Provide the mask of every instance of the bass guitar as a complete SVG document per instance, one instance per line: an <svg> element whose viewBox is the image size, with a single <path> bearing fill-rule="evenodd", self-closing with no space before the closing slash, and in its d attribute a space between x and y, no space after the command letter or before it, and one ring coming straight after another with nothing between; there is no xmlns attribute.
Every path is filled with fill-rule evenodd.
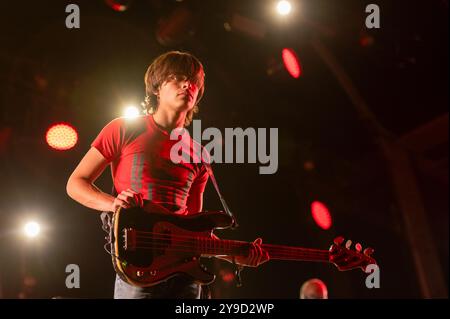
<svg viewBox="0 0 450 319"><path fill-rule="evenodd" d="M120 208L113 214L111 234L110 238L112 261L116 273L126 282L132 285L143 287L153 286L176 275L186 275L199 284L208 284L214 281L215 275L207 271L200 263L200 257L213 256L248 256L250 243L244 241L217 239L210 236L215 229L224 229L231 226L232 220L230 216L220 211L204 212L188 215L177 215L149 202L143 207L135 207L127 209ZM360 246L353 250L348 245L343 245L344 238L338 236L328 250L306 248L278 245L262 244L262 248L268 252L271 260L289 260L331 263L342 271L360 268L364 270L367 265L377 263L371 256L373 249L367 248L362 252Z"/></svg>

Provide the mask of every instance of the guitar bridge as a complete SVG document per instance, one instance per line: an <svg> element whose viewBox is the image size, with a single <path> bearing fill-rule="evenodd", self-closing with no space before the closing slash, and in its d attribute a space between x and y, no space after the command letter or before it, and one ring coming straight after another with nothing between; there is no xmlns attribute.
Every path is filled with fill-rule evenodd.
<svg viewBox="0 0 450 319"><path fill-rule="evenodd" d="M132 251L136 250L136 230L131 228L128 228L123 230L124 234L123 235L124 239L123 246L124 250Z"/></svg>

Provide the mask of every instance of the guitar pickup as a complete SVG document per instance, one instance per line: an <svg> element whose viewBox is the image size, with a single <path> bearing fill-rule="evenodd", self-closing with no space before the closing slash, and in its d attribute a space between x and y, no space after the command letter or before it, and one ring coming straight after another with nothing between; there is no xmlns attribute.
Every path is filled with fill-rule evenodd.
<svg viewBox="0 0 450 319"><path fill-rule="evenodd" d="M136 236L137 238L136 230L131 228L126 228L128 229L124 229L124 231L123 238L124 236L123 246L124 250L132 251L136 250Z"/></svg>

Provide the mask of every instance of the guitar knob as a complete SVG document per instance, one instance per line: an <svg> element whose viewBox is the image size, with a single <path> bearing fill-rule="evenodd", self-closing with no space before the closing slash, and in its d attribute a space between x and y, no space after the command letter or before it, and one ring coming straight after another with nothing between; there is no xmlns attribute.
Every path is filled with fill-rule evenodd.
<svg viewBox="0 0 450 319"><path fill-rule="evenodd" d="M369 256L374 253L374 249L370 247L369 247L365 249L364 249L363 253L367 256Z"/></svg>
<svg viewBox="0 0 450 319"><path fill-rule="evenodd" d="M344 241L345 240L344 237L340 236L336 237L334 240L334 244L339 245L341 245Z"/></svg>
<svg viewBox="0 0 450 319"><path fill-rule="evenodd" d="M346 244L345 242L345 247L348 249L350 249L352 244L352 240L347 240Z"/></svg>

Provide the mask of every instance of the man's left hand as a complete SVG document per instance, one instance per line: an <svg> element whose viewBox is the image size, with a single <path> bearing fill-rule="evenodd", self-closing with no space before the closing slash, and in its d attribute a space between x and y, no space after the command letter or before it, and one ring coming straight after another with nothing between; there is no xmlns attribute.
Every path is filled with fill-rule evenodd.
<svg viewBox="0 0 450 319"><path fill-rule="evenodd" d="M257 267L262 264L266 262L270 259L268 252L261 247L262 243L262 239L261 238L257 238L254 242L251 243L249 254L248 256L239 256L235 257L235 260L236 264L243 266L253 267Z"/></svg>

